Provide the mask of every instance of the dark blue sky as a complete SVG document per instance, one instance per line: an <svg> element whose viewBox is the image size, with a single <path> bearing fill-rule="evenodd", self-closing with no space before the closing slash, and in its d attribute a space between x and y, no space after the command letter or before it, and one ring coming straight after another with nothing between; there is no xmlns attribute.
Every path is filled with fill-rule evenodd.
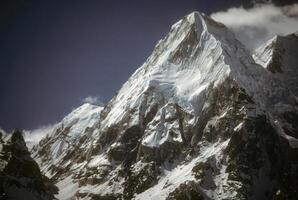
<svg viewBox="0 0 298 200"><path fill-rule="evenodd" d="M131 1L75 0L44 1L38 0L11 0L1 5L0 32L0 72L1 76L0 83L0 127L9 130L15 127L22 129L32 129L42 125L50 124L58 121L75 107L82 103L82 99L88 96L100 96L104 102L108 101L128 78L146 59L150 54L158 40L165 36L173 23L192 11L196 10L208 13L225 9L239 1L233 0L227 1L217 0L165 0Z"/></svg>

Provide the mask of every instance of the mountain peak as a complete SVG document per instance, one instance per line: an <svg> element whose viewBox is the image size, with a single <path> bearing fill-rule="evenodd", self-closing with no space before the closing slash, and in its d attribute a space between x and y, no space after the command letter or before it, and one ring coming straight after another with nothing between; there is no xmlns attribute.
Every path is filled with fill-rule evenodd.
<svg viewBox="0 0 298 200"><path fill-rule="evenodd" d="M287 142L277 140L290 139L296 143L296 132L293 127L280 125L283 116L289 113L295 118L295 113L284 112L294 110L288 100L290 96L280 83L273 78L270 72L256 64L246 49L225 26L198 12L193 12L173 25L168 35L157 44L152 54L142 66L135 72L97 116L90 113L84 117L84 106L75 110L61 121L60 126L50 137L44 139L36 150L35 155L40 161L43 171L50 175L61 189L58 199L67 199L81 197L119 199L176 199L187 196L193 190L193 199L246 199L248 195L242 193L247 190L252 194L261 195L250 199L263 199L268 192L275 194L270 181L258 191L260 179L269 178L264 174L270 174L271 158L266 154L282 144L286 153L292 146L286 146ZM262 159L265 159L264 164L265 173L259 174ZM246 174L238 177L238 171ZM292 159L285 159L290 164ZM290 118L287 123L295 121ZM287 128L287 136L283 128ZM247 176L250 180L242 180ZM297 179L288 177L290 181ZM70 186L64 187L66 183Z"/></svg>
<svg viewBox="0 0 298 200"><path fill-rule="evenodd" d="M205 15L198 12L192 12L173 25L168 35L163 39L159 41L150 57L130 78L123 86L110 103L115 108L110 111L102 122L102 126L107 128L115 124L124 119L127 114L125 109L117 109L120 108L126 108L129 104L134 110L138 110L145 93L146 94L153 91L158 94L167 101L178 103L183 109L192 111L197 114L203 108L203 103L198 105L195 101L207 92L210 88L214 88L223 82L228 79L234 80L242 88L252 97L258 102L262 104L263 109L282 98L272 98L263 91L275 90L269 73L260 66L256 65L250 54L229 29ZM135 118L131 123L138 123L140 119L139 115L130 115ZM282 92L274 92L285 96Z"/></svg>
<svg viewBox="0 0 298 200"><path fill-rule="evenodd" d="M297 97L298 93L298 76L297 59L298 53L297 49L298 43L298 32L283 36L275 36L269 40L255 51L253 56L256 62L261 65L269 71L273 73L273 75L284 82L291 90Z"/></svg>
<svg viewBox="0 0 298 200"><path fill-rule="evenodd" d="M197 11L195 11L191 13L186 16L186 17L189 23L190 22L192 24L199 26L199 27L202 26L202 25L204 21L203 16L204 14L201 13Z"/></svg>
<svg viewBox="0 0 298 200"><path fill-rule="evenodd" d="M223 23L217 22L210 17L204 14L197 11L194 11L184 17L172 26L170 33L173 32L180 30L177 28L182 27L185 32L192 31L194 28L196 33L197 37L201 37L201 34L205 31L216 35L227 34L224 32L228 32L224 29L227 29Z"/></svg>
<svg viewBox="0 0 298 200"><path fill-rule="evenodd" d="M203 13L197 12L199 11L195 11L193 12L192 12L186 16L187 20L192 24L194 24L198 26L198 27L205 26L205 28L209 28L206 26L212 26L216 27L221 28L225 27L225 25L212 19L212 18L208 16Z"/></svg>

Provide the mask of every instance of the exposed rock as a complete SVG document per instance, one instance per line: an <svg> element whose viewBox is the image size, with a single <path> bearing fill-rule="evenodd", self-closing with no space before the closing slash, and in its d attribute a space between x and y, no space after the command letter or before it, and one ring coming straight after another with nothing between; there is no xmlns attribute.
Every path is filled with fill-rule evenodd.
<svg viewBox="0 0 298 200"><path fill-rule="evenodd" d="M199 188L197 186L194 182L187 182L182 184L178 187L172 192L169 195L166 199L167 200L205 200L204 196L199 192Z"/></svg>
<svg viewBox="0 0 298 200"><path fill-rule="evenodd" d="M1 142L0 163L1 163L0 174L0 185L1 199L16 200L26 199L39 200L43 199L47 200L54 199L54 194L58 193L58 189L48 178L41 174L40 170L36 162L31 158L23 137L21 131L15 130L12 134L7 135L4 142L0 137Z"/></svg>

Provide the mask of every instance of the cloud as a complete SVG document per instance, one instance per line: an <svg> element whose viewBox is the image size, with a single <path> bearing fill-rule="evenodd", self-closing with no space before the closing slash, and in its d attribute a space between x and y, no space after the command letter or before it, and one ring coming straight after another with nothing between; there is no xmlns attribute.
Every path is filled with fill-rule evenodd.
<svg viewBox="0 0 298 200"><path fill-rule="evenodd" d="M54 125L49 125L40 127L34 130L23 130L23 135L28 148L31 149L34 145L38 144L40 140L44 138L47 134L51 134L54 130L56 126L56 124Z"/></svg>
<svg viewBox="0 0 298 200"><path fill-rule="evenodd" d="M89 96L85 98L81 101L84 103L88 103L96 105L98 105L102 106L103 104L103 103L100 97L96 96Z"/></svg>
<svg viewBox="0 0 298 200"><path fill-rule="evenodd" d="M228 27L234 32L236 36L249 50L253 50L262 44L269 39L276 35L286 35L298 31L298 4L296 4L280 7L276 6L272 4L259 4L254 7L249 9L239 8L231 8L223 12L219 12L211 14L211 17L217 21L224 23Z"/></svg>

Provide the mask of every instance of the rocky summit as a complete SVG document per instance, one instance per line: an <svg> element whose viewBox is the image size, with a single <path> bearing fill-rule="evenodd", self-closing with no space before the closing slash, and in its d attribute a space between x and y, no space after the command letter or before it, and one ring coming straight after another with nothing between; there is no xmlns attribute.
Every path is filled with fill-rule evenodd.
<svg viewBox="0 0 298 200"><path fill-rule="evenodd" d="M297 83L293 76L298 73L297 64L297 45L285 45L297 39L295 35L285 38L277 37L258 49L253 57L228 28L200 12L193 12L174 24L166 37L158 42L149 58L128 80L117 93L103 108L86 103L73 111L60 122L56 124L54 130L32 149L32 155L45 175L59 187L59 192L55 197L61 200L74 199L173 200L198 200L202 199L227 200L237 200L296 199L298 194L298 114Z"/></svg>
<svg viewBox="0 0 298 200"><path fill-rule="evenodd" d="M4 132L0 132L0 199L3 200L25 200L23 199L38 200L43 199L48 200L55 199L54 196L58 191L58 188L45 176L41 174L38 164L30 157L30 153L27 148L23 137L21 132L17 130L10 134L5 134Z"/></svg>

